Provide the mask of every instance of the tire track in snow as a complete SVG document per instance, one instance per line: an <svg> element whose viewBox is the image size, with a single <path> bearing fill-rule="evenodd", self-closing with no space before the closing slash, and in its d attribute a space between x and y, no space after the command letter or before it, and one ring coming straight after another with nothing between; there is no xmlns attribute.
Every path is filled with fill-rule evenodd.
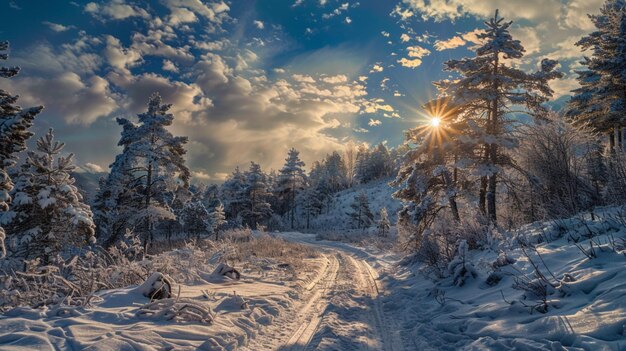
<svg viewBox="0 0 626 351"><path fill-rule="evenodd" d="M307 286L306 289L313 291L313 295L307 302L302 309L299 310L298 315L305 316L305 319L297 330L290 337L280 350L306 350L306 349L318 328L322 320L323 314L328 304L328 293L335 286L339 268L339 261L335 253L329 257L330 262L326 270L327 274L322 278Z"/></svg>
<svg viewBox="0 0 626 351"><path fill-rule="evenodd" d="M373 303L373 312L383 344L384 350L389 351L400 351L404 349L399 333L399 330L393 321L386 317L380 299L382 295L378 283L378 274L367 262L361 259L356 259L352 258L356 263L357 267L367 283L370 291L370 295Z"/></svg>

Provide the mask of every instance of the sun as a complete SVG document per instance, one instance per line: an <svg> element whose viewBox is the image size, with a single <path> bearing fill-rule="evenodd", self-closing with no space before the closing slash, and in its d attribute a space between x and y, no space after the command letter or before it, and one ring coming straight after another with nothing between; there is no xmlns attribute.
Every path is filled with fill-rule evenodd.
<svg viewBox="0 0 626 351"><path fill-rule="evenodd" d="M440 126L441 122L441 118L439 117L432 117L430 120L430 126L436 128Z"/></svg>

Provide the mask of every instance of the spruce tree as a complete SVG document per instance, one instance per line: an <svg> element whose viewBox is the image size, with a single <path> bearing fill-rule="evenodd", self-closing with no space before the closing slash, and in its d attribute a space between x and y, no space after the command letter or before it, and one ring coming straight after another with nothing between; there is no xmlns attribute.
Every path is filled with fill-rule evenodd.
<svg viewBox="0 0 626 351"><path fill-rule="evenodd" d="M351 212L347 213L350 217L353 224L358 229L362 229L364 230L370 227L373 223L374 216L369 207L369 200L367 196L364 192L360 192L355 198L353 203L350 205L351 209Z"/></svg>
<svg viewBox="0 0 626 351"><path fill-rule="evenodd" d="M300 160L299 153L295 148L291 148L285 161L286 161L277 178L276 191L277 189L278 196L284 206L284 212L289 214L291 228L293 229L294 225L296 210L296 196L307 186L307 180L305 172L303 168L305 163Z"/></svg>
<svg viewBox="0 0 626 351"><path fill-rule="evenodd" d="M389 221L387 209L384 206L380 211L380 218L378 222L378 225L379 235L383 237L387 237L390 229L390 221Z"/></svg>
<svg viewBox="0 0 626 351"><path fill-rule="evenodd" d="M168 112L172 105L163 104L159 94L155 93L150 98L147 112L138 115L138 125L124 118L117 118L118 122L123 128L118 145L123 146L122 154L117 156L104 188L100 190L103 198L108 199L104 210L98 212L109 213L109 222L106 243L110 245L119 239L126 229L133 229L139 232L145 248L155 239L154 233L163 221L174 220L176 217L171 208L172 202L180 192L180 188L187 189L189 185L190 172L185 163L184 156L186 152L184 147L187 142L187 137L175 137L166 129L173 124L174 116Z"/></svg>
<svg viewBox="0 0 626 351"><path fill-rule="evenodd" d="M254 229L260 224L266 223L272 214L272 210L270 205L267 200L271 195L267 181L267 176L261 169L259 164L252 162L248 171L244 173L245 181L245 189L246 203L243 209L240 213L244 223Z"/></svg>
<svg viewBox="0 0 626 351"><path fill-rule="evenodd" d="M219 202L214 209L210 214L210 225L212 233L215 235L215 240L218 241L219 239L219 234L222 227L227 223L223 205Z"/></svg>
<svg viewBox="0 0 626 351"><path fill-rule="evenodd" d="M8 170L16 164L17 160L17 154L26 149L26 142L33 134L28 130L33 124L35 116L41 112L43 106L35 107L24 110L16 104L19 96L15 96L4 90L0 89L0 219L7 210L8 212L11 199L10 193L13 187L13 183L9 174ZM11 78L18 74L20 69L17 67L4 67L0 66L0 78ZM6 255L5 241L6 233L0 223L0 259ZM0 42L0 60L6 60L9 55L1 52L9 50L9 42Z"/></svg>
<svg viewBox="0 0 626 351"><path fill-rule="evenodd" d="M587 68L578 72L578 80L581 86L573 91L574 95L569 103L567 115L576 125L587 125L597 132L609 136L610 151L615 151L615 146L624 147L623 130L626 126L626 2L622 0L607 0L600 9L600 14L589 16L597 30L583 37L577 44L582 50L591 51L591 58L585 58L581 63Z"/></svg>
<svg viewBox="0 0 626 351"><path fill-rule="evenodd" d="M12 192L15 202L10 211L3 216L3 221L6 225L14 256L30 259L42 257L44 263L48 263L65 248L84 245L95 241L94 235L95 229L90 208L83 201L82 196L74 184L75 180L70 174L75 168L72 154L60 157L64 144L54 140L53 132L51 128L46 135L38 139L36 151L29 151L25 164L19 173L19 180Z"/></svg>
<svg viewBox="0 0 626 351"><path fill-rule="evenodd" d="M239 225L243 224L243 220L241 217L241 212L244 208L246 203L246 198L245 189L246 191L245 177L238 167L236 167L235 171L230 175L222 185L221 190L226 216L232 225Z"/></svg>

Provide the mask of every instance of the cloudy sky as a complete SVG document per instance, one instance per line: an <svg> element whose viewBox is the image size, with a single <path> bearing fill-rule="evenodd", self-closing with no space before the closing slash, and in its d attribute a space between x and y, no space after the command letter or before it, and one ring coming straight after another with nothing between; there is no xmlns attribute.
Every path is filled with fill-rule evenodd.
<svg viewBox="0 0 626 351"><path fill-rule="evenodd" d="M84 169L105 171L117 152L116 144L121 130L114 117L131 117L144 110L149 95L157 90L172 107L176 117L172 132L190 137L188 160L197 181L220 181L237 165L245 166L253 159L266 168L279 168L290 146L298 149L307 163L343 146L350 139L394 146L402 142L403 131L421 122L420 104L435 96L431 81L448 77L441 69L444 61L469 55L483 22L498 7L503 17L514 21L512 34L523 43L528 56L517 64L531 71L544 56L559 60L566 79L551 84L561 102L575 85L574 72L583 54L573 44L593 27L585 14L597 12L602 0L220 0L129 0L61 1L16 0L0 2L0 40L11 40L12 50L8 64L22 66L22 73L14 79L0 81L0 87L19 94L22 106L41 104L47 106L38 119L35 130L38 134L52 126Z"/></svg>

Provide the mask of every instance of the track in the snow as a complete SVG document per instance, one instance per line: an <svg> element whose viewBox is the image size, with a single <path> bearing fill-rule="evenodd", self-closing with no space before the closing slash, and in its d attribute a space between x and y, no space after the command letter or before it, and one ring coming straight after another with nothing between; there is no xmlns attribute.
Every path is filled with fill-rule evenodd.
<svg viewBox="0 0 626 351"><path fill-rule="evenodd" d="M344 345L353 349L381 349L387 351L399 351L404 349L393 320L387 317L384 312L381 300L381 291L377 280L379 275L364 259L356 258L338 248L325 249L329 264L319 278L304 288L312 292L297 315L302 317L295 323L300 323L288 339L279 350L306 350L317 346L321 339L332 339L335 333L340 334L340 330L332 329L341 327L344 331L354 327L348 323L358 323L362 326L366 326L362 332L369 341L365 343L355 340L354 345L345 345L346 338L341 339ZM366 297L372 306L363 306L365 311L358 321L341 321L327 315L330 299L337 296L354 301L363 301L362 297ZM346 291L346 285L351 287ZM343 323L347 325L337 325Z"/></svg>

